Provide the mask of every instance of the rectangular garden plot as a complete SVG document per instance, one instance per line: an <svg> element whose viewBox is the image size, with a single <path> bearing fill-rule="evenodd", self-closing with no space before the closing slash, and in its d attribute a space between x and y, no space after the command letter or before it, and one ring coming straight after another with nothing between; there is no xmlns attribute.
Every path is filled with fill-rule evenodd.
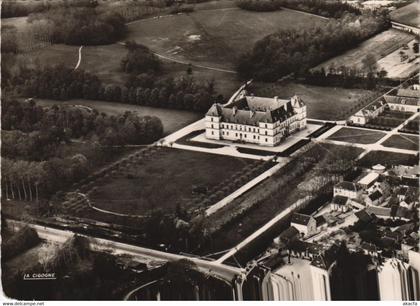
<svg viewBox="0 0 420 306"><path fill-rule="evenodd" d="M123 163L106 175L92 183L88 193L90 204L96 208L113 213L130 216L142 216L150 214L154 209L161 209L165 213L172 213L180 207L194 213L215 203L231 193L238 188L271 167L273 163L231 157L162 147L156 147L148 149Z"/></svg>

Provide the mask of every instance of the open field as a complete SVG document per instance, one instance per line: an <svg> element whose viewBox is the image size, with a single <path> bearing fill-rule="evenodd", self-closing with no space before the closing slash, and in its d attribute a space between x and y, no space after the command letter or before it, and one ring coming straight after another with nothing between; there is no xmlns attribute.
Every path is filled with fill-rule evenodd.
<svg viewBox="0 0 420 306"><path fill-rule="evenodd" d="M390 13L391 20L396 22L413 26L418 27L420 24L420 12L419 8L418 3L417 1L412 1L414 2L410 4L402 7Z"/></svg>
<svg viewBox="0 0 420 306"><path fill-rule="evenodd" d="M359 99L363 96L371 93L371 91L360 89L348 89L332 87L324 87L293 83L282 84L270 83L256 83L252 85L256 88L254 94L270 97L278 96L280 98L289 98L295 94L300 96L307 105L307 117L312 118L326 120L341 120L345 119L347 111L358 103Z"/></svg>
<svg viewBox="0 0 420 306"><path fill-rule="evenodd" d="M324 68L327 72L331 66L337 68L341 66L352 67L361 69L363 65L362 60L369 54L373 54L378 61L385 58L382 62L379 62L379 69L383 68L389 72L387 69L394 69L393 66L399 63L395 63L386 58L387 56L396 51L402 47L402 45L406 44L414 40L415 36L395 29L390 29L379 34L361 43L358 47L348 51L343 54L333 58L315 67L314 70L318 70ZM402 71L408 70L410 66L415 66L414 62L410 63L406 63L406 67Z"/></svg>
<svg viewBox="0 0 420 306"><path fill-rule="evenodd" d="M394 135L392 136L383 143L384 146L410 150L414 150L418 151L419 149L419 137L399 134L401 135Z"/></svg>
<svg viewBox="0 0 420 306"><path fill-rule="evenodd" d="M187 111L158 108L110 102L90 100L78 99L66 101L62 101L41 99L36 99L37 104L44 106L50 106L55 104L68 105L83 105L97 109L99 113L103 112L109 115L116 115L124 113L126 111L130 111L135 112L142 116L156 116L160 118L164 127L164 134L167 135L201 118L201 115L197 113Z"/></svg>
<svg viewBox="0 0 420 306"><path fill-rule="evenodd" d="M359 161L359 165L364 167L369 168L377 164L381 164L385 166L402 165L412 166L418 164L418 156L410 154L406 154L390 152L380 151L371 151L366 155Z"/></svg>
<svg viewBox="0 0 420 306"><path fill-rule="evenodd" d="M161 148L156 153L144 160L131 164L126 171L121 171L110 178L105 179L90 196L91 202L98 208L120 213L139 215L149 213L154 209L162 209L166 213L172 213L178 205L190 209L193 201L199 198L204 194L193 193L193 186L201 187L210 189L239 172L247 165L255 161L224 156L181 150L165 148Z"/></svg>
<svg viewBox="0 0 420 306"><path fill-rule="evenodd" d="M383 137L385 136L385 133L374 131L351 128L344 127L339 130L335 133L326 139L352 143L367 144L375 143Z"/></svg>
<svg viewBox="0 0 420 306"><path fill-rule="evenodd" d="M402 47L398 49L381 59L377 62L379 69L383 69L388 72L386 77L393 78L406 78L410 76L415 72L419 70L420 57L414 53L413 46L416 41L414 39L407 44L408 49ZM406 58L402 58L403 55Z"/></svg>
<svg viewBox="0 0 420 306"><path fill-rule="evenodd" d="M130 24L128 39L133 40L146 45L159 54L178 59L224 69L233 69L235 60L243 53L251 49L254 43L265 36L274 32L278 29L285 29L297 27L309 27L326 22L321 18L293 11L259 12L253 12L232 8L202 10L187 14L166 17L164 18L143 20ZM176 23L176 28L172 25Z"/></svg>

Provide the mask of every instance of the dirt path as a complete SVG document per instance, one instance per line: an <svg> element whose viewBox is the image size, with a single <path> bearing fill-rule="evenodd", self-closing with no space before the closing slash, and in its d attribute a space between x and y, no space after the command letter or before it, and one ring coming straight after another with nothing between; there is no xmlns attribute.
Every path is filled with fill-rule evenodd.
<svg viewBox="0 0 420 306"><path fill-rule="evenodd" d="M81 51L83 47L83 45L79 47L78 52L78 62L77 62L75 67L74 70L77 70L79 67L81 62L82 56Z"/></svg>

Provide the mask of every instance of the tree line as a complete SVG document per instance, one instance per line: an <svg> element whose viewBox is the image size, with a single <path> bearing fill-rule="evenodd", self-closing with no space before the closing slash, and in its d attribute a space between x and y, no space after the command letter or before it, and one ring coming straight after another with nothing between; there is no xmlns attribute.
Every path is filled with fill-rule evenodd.
<svg viewBox="0 0 420 306"><path fill-rule="evenodd" d="M361 11L357 8L347 3L340 0L327 1L321 0L280 0L282 4L281 5L288 8L295 9L319 15L326 17L339 18L349 13L359 15L361 14Z"/></svg>
<svg viewBox="0 0 420 306"><path fill-rule="evenodd" d="M281 10L281 8L283 4L283 0L239 0L235 2L237 6L242 9L252 11L258 11L262 12L267 11L272 11Z"/></svg>
<svg viewBox="0 0 420 306"><path fill-rule="evenodd" d="M75 7L94 7L98 4L96 0L76 0L68 1L62 0L64 1L2 1L1 10L1 18L7 18L28 16L29 14L34 13L46 11L50 9L62 7L64 8Z"/></svg>
<svg viewBox="0 0 420 306"><path fill-rule="evenodd" d="M339 18L348 13L360 15L361 11L357 8L339 0L330 1L316 0L237 0L236 5L242 9L252 11L275 11L280 10L284 7L303 11L327 17Z"/></svg>
<svg viewBox="0 0 420 306"><path fill-rule="evenodd" d="M52 43L62 43L70 45L100 45L113 43L123 38L127 31L124 18L120 15L111 11L101 11L94 7L78 7L64 8L65 7L52 9L44 12L30 14L27 21L37 28L40 33L46 32L50 33L49 38Z"/></svg>
<svg viewBox="0 0 420 306"><path fill-rule="evenodd" d="M193 77L188 75L178 78L167 77L163 78L159 75L147 73L131 74L125 86L113 85L104 85L96 76L79 69L75 70L62 66L56 66L36 69L23 68L19 74L9 78L10 82L9 87L14 88L25 96L60 100L81 99L100 100L142 105L205 112L216 100L220 101L224 98L215 92L215 84L213 80L201 83L196 82Z"/></svg>
<svg viewBox="0 0 420 306"><path fill-rule="evenodd" d="M282 30L276 33L267 36L255 44L253 50L247 53L240 58L237 67L238 72L241 78L246 79L252 78L264 81L274 81L282 77L291 73L296 73L299 75L305 75L310 68L319 64L324 61L345 51L355 47L359 43L383 30L389 26L389 22L385 15L381 15L366 14L368 15L356 16L348 15L338 20L329 20L329 22L323 25L305 29Z"/></svg>

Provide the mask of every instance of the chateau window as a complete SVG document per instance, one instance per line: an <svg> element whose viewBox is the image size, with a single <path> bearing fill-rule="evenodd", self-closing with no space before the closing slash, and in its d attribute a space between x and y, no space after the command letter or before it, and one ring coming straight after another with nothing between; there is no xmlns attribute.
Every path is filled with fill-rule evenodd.
<svg viewBox="0 0 420 306"><path fill-rule="evenodd" d="M268 133L269 132L265 131L265 135L268 135Z"/></svg>
<svg viewBox="0 0 420 306"><path fill-rule="evenodd" d="M214 135L214 132L212 130L211 134Z"/></svg>
<svg viewBox="0 0 420 306"><path fill-rule="evenodd" d="M265 138L265 142L268 142L268 138Z"/></svg>
<svg viewBox="0 0 420 306"><path fill-rule="evenodd" d="M238 133L235 133L235 137L238 137Z"/></svg>
<svg viewBox="0 0 420 306"><path fill-rule="evenodd" d="M247 138L247 136L248 135L244 134L244 138Z"/></svg>
<svg viewBox="0 0 420 306"><path fill-rule="evenodd" d="M253 135L253 139L256 139L256 137L257 136Z"/></svg>
<svg viewBox="0 0 420 306"><path fill-rule="evenodd" d="M213 117L211 117L211 121L213 122Z"/></svg>
<svg viewBox="0 0 420 306"><path fill-rule="evenodd" d="M211 124L211 128L213 128L213 124Z"/></svg>

